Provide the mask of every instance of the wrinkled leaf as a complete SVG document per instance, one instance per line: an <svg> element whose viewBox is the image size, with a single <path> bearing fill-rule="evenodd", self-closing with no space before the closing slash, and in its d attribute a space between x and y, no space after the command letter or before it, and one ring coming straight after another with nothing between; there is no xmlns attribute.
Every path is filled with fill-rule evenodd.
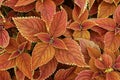
<svg viewBox="0 0 120 80"><path fill-rule="evenodd" d="M11 80L11 79L10 75L8 71L0 71L0 80Z"/></svg>

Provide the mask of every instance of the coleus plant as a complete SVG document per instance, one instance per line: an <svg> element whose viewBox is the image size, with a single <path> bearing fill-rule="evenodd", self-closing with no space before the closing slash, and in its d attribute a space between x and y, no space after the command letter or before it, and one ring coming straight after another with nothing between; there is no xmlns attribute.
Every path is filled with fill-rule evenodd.
<svg viewBox="0 0 120 80"><path fill-rule="evenodd" d="M120 11L119 0L0 0L0 58L0 80L58 80L120 80L120 49L119 51L120 43L120 30L119 32L120 24Z"/></svg>

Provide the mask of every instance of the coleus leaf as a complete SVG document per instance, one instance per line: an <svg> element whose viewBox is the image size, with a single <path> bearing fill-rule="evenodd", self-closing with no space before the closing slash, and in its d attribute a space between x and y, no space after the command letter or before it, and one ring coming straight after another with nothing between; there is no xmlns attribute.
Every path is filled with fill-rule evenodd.
<svg viewBox="0 0 120 80"><path fill-rule="evenodd" d="M14 23L16 24L17 28L23 37L25 37L28 41L33 42L39 40L33 35L38 33L42 31L44 31L42 32L46 31L45 24L40 18L36 17L16 17L18 18L13 18Z"/></svg>
<svg viewBox="0 0 120 80"><path fill-rule="evenodd" d="M81 71L75 79L76 80L92 80L92 77L94 72L93 72L90 70L84 70L82 71Z"/></svg>
<svg viewBox="0 0 120 80"><path fill-rule="evenodd" d="M119 13L120 15L120 11L118 10L120 10L120 6L118 6L115 11L113 17L113 18L117 24L120 24L120 18L118 17L120 17Z"/></svg>
<svg viewBox="0 0 120 80"><path fill-rule="evenodd" d="M105 1L107 3L108 3L112 4L113 2L113 0L102 0Z"/></svg>
<svg viewBox="0 0 120 80"><path fill-rule="evenodd" d="M0 8L2 4L4 0L0 0Z"/></svg>
<svg viewBox="0 0 120 80"><path fill-rule="evenodd" d="M118 5L118 4L120 1L118 0L114 0L112 1L116 4L114 5Z"/></svg>
<svg viewBox="0 0 120 80"><path fill-rule="evenodd" d="M96 0L90 0L88 1L89 5L88 3L89 7L89 11L93 5L95 1Z"/></svg>
<svg viewBox="0 0 120 80"><path fill-rule="evenodd" d="M99 18L95 20L96 24L98 24L98 26L102 28L110 31L114 31L116 26L116 24L114 20L110 18Z"/></svg>
<svg viewBox="0 0 120 80"><path fill-rule="evenodd" d="M54 14L56 13L56 7L55 3L51 0L43 0L43 3L42 0L37 0L36 5L36 10L37 12L41 12L41 17L46 23L48 28L49 26L50 28L50 24L53 19Z"/></svg>
<svg viewBox="0 0 120 80"><path fill-rule="evenodd" d="M0 55L0 70L6 70L14 67L16 63L15 64L15 59L9 60L8 60L10 56L10 53L4 52L6 53L4 53Z"/></svg>
<svg viewBox="0 0 120 80"><path fill-rule="evenodd" d="M117 7L113 4L110 4L103 1L104 2L101 2L98 8L98 13L97 17L102 18L108 17L113 14L116 8Z"/></svg>
<svg viewBox="0 0 120 80"><path fill-rule="evenodd" d="M56 5L59 5L63 3L65 1L63 0L53 0Z"/></svg>
<svg viewBox="0 0 120 80"><path fill-rule="evenodd" d="M32 79L32 71L31 66L32 68L31 60L31 56L27 53L23 53L17 57L16 60L16 65L21 72L30 79Z"/></svg>
<svg viewBox="0 0 120 80"><path fill-rule="evenodd" d="M115 69L120 70L120 57L119 55L115 61L115 64L113 66Z"/></svg>
<svg viewBox="0 0 120 80"><path fill-rule="evenodd" d="M18 0L16 4L15 3L16 8L18 6L25 6L35 1L36 0Z"/></svg>
<svg viewBox="0 0 120 80"><path fill-rule="evenodd" d="M2 48L6 48L9 44L9 43L10 38L8 33L4 28L3 30L3 26L0 26L0 47Z"/></svg>
<svg viewBox="0 0 120 80"><path fill-rule="evenodd" d="M37 67L42 66L47 63L51 60L53 59L51 58L53 58L55 53L55 49L50 45L45 43L39 43L37 44L36 44L33 50L32 55L32 70L35 70Z"/></svg>
<svg viewBox="0 0 120 80"><path fill-rule="evenodd" d="M15 73L16 77L17 80L24 80L25 79L25 75L17 68L14 68Z"/></svg>
<svg viewBox="0 0 120 80"><path fill-rule="evenodd" d="M49 31L50 35L54 37L58 37L64 34L66 30L67 24L67 15L66 11L62 8L62 10L58 12L54 15L53 20L51 24L50 30Z"/></svg>
<svg viewBox="0 0 120 80"><path fill-rule="evenodd" d="M104 43L105 45L104 49L107 49L113 52L117 51L120 46L120 35L117 34L116 36L114 32L107 32L105 35L104 39Z"/></svg>
<svg viewBox="0 0 120 80"><path fill-rule="evenodd" d="M68 49L69 50L56 50L56 52L55 56L58 62L65 64L71 64L69 65L73 64L71 65L76 65L80 67L85 67L86 65L83 55L81 52L81 50L80 46L77 44L78 43L73 40L68 38L66 38L63 40L66 45Z"/></svg>
<svg viewBox="0 0 120 80"><path fill-rule="evenodd" d="M75 76L76 76L74 72L75 68L73 67L66 69L62 69L58 70L56 74L55 75L54 79L57 80L73 80Z"/></svg>
<svg viewBox="0 0 120 80"><path fill-rule="evenodd" d="M0 71L0 80L11 80L11 79L10 75L8 71Z"/></svg>
<svg viewBox="0 0 120 80"><path fill-rule="evenodd" d="M114 71L112 72L110 72L106 74L106 80L120 80L120 78L119 73L118 73Z"/></svg>
<svg viewBox="0 0 120 80"><path fill-rule="evenodd" d="M39 80L43 80L47 78L54 73L57 67L57 62L55 58L54 58L46 64L40 67L40 75L38 79Z"/></svg>
<svg viewBox="0 0 120 80"><path fill-rule="evenodd" d="M19 6L17 7L15 6L18 0L6 0L4 4L4 6L7 6L11 8L15 11L22 12L28 12L32 10L33 8L34 10L34 5L35 7L34 3L24 6Z"/></svg>

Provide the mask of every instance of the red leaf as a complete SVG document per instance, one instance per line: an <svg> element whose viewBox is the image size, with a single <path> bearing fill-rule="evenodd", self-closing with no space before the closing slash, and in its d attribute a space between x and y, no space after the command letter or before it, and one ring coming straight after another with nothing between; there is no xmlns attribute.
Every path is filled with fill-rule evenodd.
<svg viewBox="0 0 120 80"><path fill-rule="evenodd" d="M120 70L120 54L115 61L114 68Z"/></svg>
<svg viewBox="0 0 120 80"><path fill-rule="evenodd" d="M10 75L8 71L0 71L0 80L11 80L11 79Z"/></svg>
<svg viewBox="0 0 120 80"><path fill-rule="evenodd" d="M9 7L16 11L21 12L28 12L32 10L33 8L34 10L34 5L35 7L34 3L24 6L20 6L19 8L19 6L17 7L15 6L18 0L9 0L5 1L4 5Z"/></svg>
<svg viewBox="0 0 120 80"><path fill-rule="evenodd" d="M120 4L116 9L113 16L116 23L119 24L120 24L120 17L119 19L120 15L119 16L120 12Z"/></svg>
<svg viewBox="0 0 120 80"><path fill-rule="evenodd" d="M39 44L35 44L37 45L35 46L33 51L32 54L32 70L34 70L38 67L43 65L47 63L54 57L55 51L53 47L51 45L43 43L37 43Z"/></svg>
<svg viewBox="0 0 120 80"><path fill-rule="evenodd" d="M53 0L57 6L58 5L59 5L63 3L65 1L63 0Z"/></svg>
<svg viewBox="0 0 120 80"><path fill-rule="evenodd" d="M105 35L104 39L104 43L105 45L104 49L108 49L113 52L115 52L117 49L118 51L118 49L120 46L120 35L117 34L116 36L114 32L107 32Z"/></svg>
<svg viewBox="0 0 120 80"><path fill-rule="evenodd" d="M81 71L75 79L76 80L92 80L93 72L90 70L84 70L82 71Z"/></svg>
<svg viewBox="0 0 120 80"><path fill-rule="evenodd" d="M54 37L58 37L64 34L66 30L67 24L67 15L66 11L62 8L62 10L56 13L54 16L53 20L51 24L50 31L50 35Z"/></svg>
<svg viewBox="0 0 120 80"><path fill-rule="evenodd" d="M21 6L25 6L35 1L36 0L18 0L16 4L15 5L16 7Z"/></svg>
<svg viewBox="0 0 120 80"><path fill-rule="evenodd" d="M102 1L99 6L98 9L98 15L96 15L100 18L104 18L108 17L113 14L116 8L117 7L113 4L110 4L103 1Z"/></svg>
<svg viewBox="0 0 120 80"><path fill-rule="evenodd" d="M20 17L16 17L18 18L13 18L13 20L17 27L22 36L24 37L29 41L33 42L38 40L34 35L42 31L46 31L45 24L40 18L36 17L25 17L27 18L23 17L24 18Z"/></svg>
<svg viewBox="0 0 120 80"><path fill-rule="evenodd" d="M73 64L71 65L76 65L80 67L82 67L86 66L86 65L82 52L81 54L81 49L79 45L77 44L78 43L73 40L68 38L66 38L63 40L66 45L68 49L69 50L56 50L56 52L55 56L58 62L65 64L71 64L69 65Z"/></svg>
<svg viewBox="0 0 120 80"><path fill-rule="evenodd" d="M23 53L17 57L16 60L16 65L21 72L24 72L22 73L30 79L32 79L32 72L31 65L32 67L31 60L31 56L27 53Z"/></svg>
<svg viewBox="0 0 120 80"><path fill-rule="evenodd" d="M55 58L53 59L46 64L40 67L40 78L39 76L38 80L43 80L47 78L54 73L57 67L57 62Z"/></svg>
<svg viewBox="0 0 120 80"><path fill-rule="evenodd" d="M14 68L15 73L16 77L17 80L24 80L25 78L24 74L17 68Z"/></svg>
<svg viewBox="0 0 120 80"><path fill-rule="evenodd" d="M109 18L100 18L94 21L98 24L98 26L102 28L110 31L114 31L116 26L116 24L113 19Z"/></svg>
<svg viewBox="0 0 120 80"><path fill-rule="evenodd" d="M0 26L0 47L2 48L6 48L9 44L9 43L10 38L8 33L5 29L1 28L4 26Z"/></svg>
<svg viewBox="0 0 120 80"><path fill-rule="evenodd" d="M66 69L62 69L58 70L56 74L55 73L55 78L53 79L58 80L73 80L75 76L76 76L74 72L75 68L73 67L70 68L65 70Z"/></svg>
<svg viewBox="0 0 120 80"><path fill-rule="evenodd" d="M61 49L66 49L67 50L68 49L63 41L64 40L62 40L58 38L54 38L52 45L56 48Z"/></svg>
<svg viewBox="0 0 120 80"><path fill-rule="evenodd" d="M70 29L77 30L81 30L79 29L83 27L79 24L79 23L75 21L76 22L72 22L69 26Z"/></svg>
<svg viewBox="0 0 120 80"><path fill-rule="evenodd" d="M50 23L52 22L54 14L56 13L56 6L52 0L43 0L43 2L40 0L38 0L36 3L36 10L37 12L41 12L41 16L44 21L46 22L48 28L49 26L50 28Z"/></svg>
<svg viewBox="0 0 120 80"><path fill-rule="evenodd" d="M87 2L88 4L87 0L76 0L74 1L76 5L78 5L81 9L81 13L79 14L82 14L85 10L87 7Z"/></svg>
<svg viewBox="0 0 120 80"><path fill-rule="evenodd" d="M47 33L44 33L42 32L34 35L38 37L38 39L39 39L44 42L49 43L50 41L51 36Z"/></svg>
<svg viewBox="0 0 120 80"><path fill-rule="evenodd" d="M8 60L8 59L10 55L9 53L4 53L0 55L0 70L6 70L14 67L15 65L15 60L14 59L10 60Z"/></svg>
<svg viewBox="0 0 120 80"><path fill-rule="evenodd" d="M106 76L106 80L120 80L120 78L119 73L118 73L114 71L114 72L107 73Z"/></svg>

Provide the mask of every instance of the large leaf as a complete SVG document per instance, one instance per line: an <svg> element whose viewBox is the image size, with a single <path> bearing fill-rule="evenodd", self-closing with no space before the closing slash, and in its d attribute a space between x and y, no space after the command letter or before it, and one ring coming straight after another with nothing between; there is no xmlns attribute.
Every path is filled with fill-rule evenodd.
<svg viewBox="0 0 120 80"><path fill-rule="evenodd" d="M15 6L25 6L35 1L36 0L18 0Z"/></svg>
<svg viewBox="0 0 120 80"><path fill-rule="evenodd" d="M24 37L29 41L33 42L39 40L33 35L38 33L40 33L38 32L45 31L46 30L45 25L45 24L40 18L36 17L16 17L18 18L13 18L14 23L16 24L17 28L23 37Z"/></svg>
<svg viewBox="0 0 120 80"><path fill-rule="evenodd" d="M56 52L55 56L58 62L65 64L74 65L76 65L80 67L85 67L86 65L83 55L81 51L81 49L79 45L77 44L78 43L73 40L68 38L66 38L63 40L66 45L68 49L69 50L56 50Z"/></svg>
<svg viewBox="0 0 120 80"><path fill-rule="evenodd" d="M55 78L53 79L58 80L74 80L75 76L76 78L75 72L74 74L75 68L73 67L70 68L65 70L66 69L62 69L58 70L56 74L55 73Z"/></svg>
<svg viewBox="0 0 120 80"><path fill-rule="evenodd" d="M0 47L2 48L6 48L8 46L10 38L8 33L4 28L3 30L3 26L0 26Z"/></svg>
<svg viewBox="0 0 120 80"><path fill-rule="evenodd" d="M37 12L41 12L41 16L43 20L47 23L47 27L50 27L50 24L53 18L53 14L54 15L56 11L56 7L55 3L51 0L38 0L36 3L36 10ZM43 2L42 3L42 1L43 1Z"/></svg>
<svg viewBox="0 0 120 80"><path fill-rule="evenodd" d="M8 60L8 59L10 55L9 53L4 53L0 55L0 70L7 70L14 67L15 65L15 60L14 59L12 60Z"/></svg>
<svg viewBox="0 0 120 80"><path fill-rule="evenodd" d="M39 44L35 44L37 45L35 46L33 51L32 54L32 69L34 70L38 67L43 65L47 63L54 57L55 51L53 47L51 45L43 43L37 43Z"/></svg>
<svg viewBox="0 0 120 80"><path fill-rule="evenodd" d="M117 34L116 36L114 32L108 32L105 34L104 41L105 47L103 48L108 49L111 51L114 52L120 47L120 35Z"/></svg>
<svg viewBox="0 0 120 80"><path fill-rule="evenodd" d="M113 16L115 21L116 21L117 24L120 24L120 17L119 19L120 15L120 4L116 9Z"/></svg>
<svg viewBox="0 0 120 80"><path fill-rule="evenodd" d="M116 8L117 7L113 4L110 4L103 1L103 3L102 1L98 8L98 15L96 15L100 18L103 18L108 17L113 14Z"/></svg>
<svg viewBox="0 0 120 80"><path fill-rule="evenodd" d="M31 60L31 56L27 53L23 53L17 57L16 60L16 65L21 72L24 72L22 73L30 79L32 79L32 68L31 70L32 65Z"/></svg>
<svg viewBox="0 0 120 80"><path fill-rule="evenodd" d="M116 26L116 24L114 20L110 18L99 18L95 20L96 24L98 24L98 26L102 28L110 31L114 31Z"/></svg>
<svg viewBox="0 0 120 80"><path fill-rule="evenodd" d="M39 76L38 80L43 80L47 78L54 73L57 67L57 62L55 58L54 57L51 61L44 65L40 67L40 78Z"/></svg>
<svg viewBox="0 0 120 80"><path fill-rule="evenodd" d="M0 71L0 80L11 80L11 79L10 75L8 71Z"/></svg>
<svg viewBox="0 0 120 80"><path fill-rule="evenodd" d="M67 24L67 15L66 11L62 8L62 10L56 13L54 16L53 20L51 24L50 31L50 35L54 37L58 37L64 34L66 30Z"/></svg>
<svg viewBox="0 0 120 80"><path fill-rule="evenodd" d="M15 73L16 77L17 80L24 80L25 79L25 75L17 68L14 68Z"/></svg>

